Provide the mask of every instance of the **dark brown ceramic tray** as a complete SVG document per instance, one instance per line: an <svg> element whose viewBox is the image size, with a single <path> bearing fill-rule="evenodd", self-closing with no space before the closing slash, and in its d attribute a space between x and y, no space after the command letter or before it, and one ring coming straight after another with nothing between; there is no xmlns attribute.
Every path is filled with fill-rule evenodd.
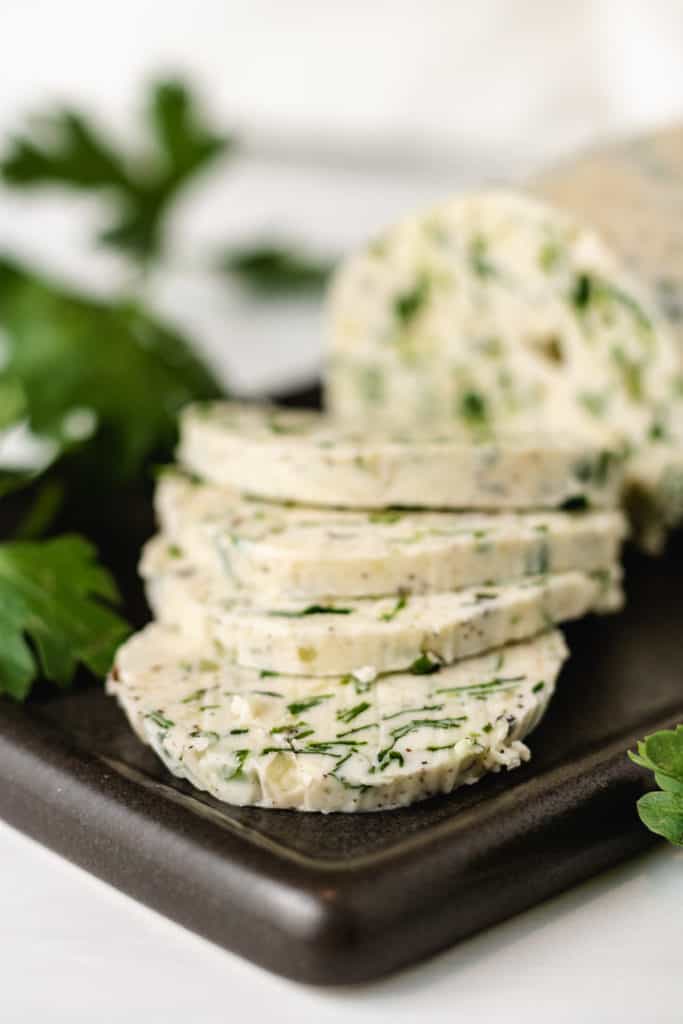
<svg viewBox="0 0 683 1024"><path fill-rule="evenodd" d="M629 763L625 751L645 733L683 720L683 602L680 573L683 539L679 536L663 560L630 556L627 566L628 607L619 617L587 620L568 629L572 656L547 717L532 738L533 762L519 770L404 810L363 815L308 815L226 807L172 778L131 734L120 712L99 686L85 685L67 694L44 693L22 708L0 701L0 816L89 871L202 935L272 970L302 981L327 984L369 980L426 956L530 906L645 848L652 839L638 821L634 802L650 784L646 774ZM145 614L134 574L134 553L152 526L147 506L132 499L98 530L105 555L120 574L132 615L138 620Z"/></svg>

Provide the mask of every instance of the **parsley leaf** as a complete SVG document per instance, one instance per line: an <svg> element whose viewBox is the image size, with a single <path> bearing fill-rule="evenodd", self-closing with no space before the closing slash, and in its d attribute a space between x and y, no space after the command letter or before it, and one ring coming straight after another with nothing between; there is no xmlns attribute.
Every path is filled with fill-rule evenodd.
<svg viewBox="0 0 683 1024"><path fill-rule="evenodd" d="M648 793L638 801L638 809L641 820L652 831L676 845L683 846L683 725L679 725L676 729L659 731L639 743L637 753L629 752L630 759L635 763L654 772L656 781L662 791Z"/></svg>
<svg viewBox="0 0 683 1024"><path fill-rule="evenodd" d="M292 244L281 244L274 242L265 242L227 250L219 261L219 269L233 276L244 286L261 295L281 295L287 293L303 293L320 291L326 283L331 273L332 263L304 252Z"/></svg>
<svg viewBox="0 0 683 1024"><path fill-rule="evenodd" d="M0 692L22 701L39 675L63 688L71 683L78 663L82 662L95 674L102 675L109 669L115 649L128 633L128 627L109 605L118 602L117 589L110 575L96 560L94 547L82 538L75 536L65 536L41 542L12 542L0 544L0 630L3 640L0 650Z"/></svg>
<svg viewBox="0 0 683 1024"><path fill-rule="evenodd" d="M188 89L179 80L157 82L151 88L145 117L152 140L146 152L131 156L119 153L87 117L67 108L35 119L31 132L15 135L0 165L0 176L10 185L23 188L56 185L106 192L113 203L115 214L111 224L99 235L102 241L126 252L144 264L155 258L163 247L163 225L166 211L178 193L199 170L233 144L231 139L213 132L207 125Z"/></svg>
<svg viewBox="0 0 683 1024"><path fill-rule="evenodd" d="M0 326L7 338L7 357L0 374L0 393L9 383L22 398L15 403L15 414L26 418L33 433L55 440L60 451L68 451L76 459L85 480L106 478L111 484L135 477L147 459L170 451L175 435L175 418L180 407L192 399L218 396L219 389L211 374L193 354L184 338L136 305L102 301L66 289L0 256Z"/></svg>

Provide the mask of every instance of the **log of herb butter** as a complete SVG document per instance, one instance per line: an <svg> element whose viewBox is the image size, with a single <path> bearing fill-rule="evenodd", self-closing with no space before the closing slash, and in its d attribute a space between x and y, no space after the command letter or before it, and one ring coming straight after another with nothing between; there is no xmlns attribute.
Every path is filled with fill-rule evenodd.
<svg viewBox="0 0 683 1024"><path fill-rule="evenodd" d="M229 666L209 648L193 645L179 632L155 623L132 638L119 650L108 684L141 740L151 745L171 772L228 804L315 811L369 811L403 806L478 780L484 773L516 768L530 757L523 740L540 720L552 695L557 676L567 654L562 635L552 630L532 641L511 646L428 675L401 674L364 682L350 678L320 679L285 677Z"/></svg>
<svg viewBox="0 0 683 1024"><path fill-rule="evenodd" d="M275 598L286 597L314 602L337 598L445 592L472 585L517 580L525 576L576 570L587 572L607 568L617 561L627 526L620 510L485 513L408 511L392 509L369 512L278 506L256 500L246 500L226 488L199 483L181 473L166 471L158 481L155 500L158 521L166 543L166 554L192 564L223 568L242 589ZM150 575L143 564L143 575Z"/></svg>
<svg viewBox="0 0 683 1024"><path fill-rule="evenodd" d="M327 506L379 508L390 506L463 509L550 508L578 502L598 506L615 505L623 475L618 448L610 447L604 436L588 439L561 433L555 436L547 434L458 430L451 423L442 431L382 430L372 433L337 424L320 413L230 402L218 402L189 406L181 416L180 465L205 480L267 499Z"/></svg>
<svg viewBox="0 0 683 1024"><path fill-rule="evenodd" d="M538 177L531 185L536 193L594 224L623 257L633 271L639 274L649 283L661 312L677 340L680 362L679 390L683 390L683 222L680 216L681 190L683 182L683 126L677 125L642 136L622 141L567 161ZM661 548L668 530L683 521L683 430L679 428L653 438L629 474L628 506L641 541L654 552Z"/></svg>
<svg viewBox="0 0 683 1024"><path fill-rule="evenodd" d="M289 674L324 676L358 672L368 676L403 670L425 671L542 632L554 624L580 617L592 611L611 612L622 606L621 571L616 567L591 573L569 572L546 576L530 576L521 582L468 588L449 593L337 600L324 605L284 600L264 606L261 595L238 590L230 577L175 556L169 558L165 539L158 538L149 544L142 564L148 598L157 621L180 627L192 641L218 645L226 659L246 667Z"/></svg>
<svg viewBox="0 0 683 1024"><path fill-rule="evenodd" d="M620 258L598 236L567 213L529 197L502 191L457 198L425 213L409 217L345 262L338 273L329 300L330 364L326 391L331 412L346 419L454 422L472 430L520 428L600 436L603 431L637 452L649 445L683 444L680 353L669 326L648 286L636 279ZM641 481L636 460L626 476L637 487Z"/></svg>
<svg viewBox="0 0 683 1024"><path fill-rule="evenodd" d="M683 223L679 214L683 184L683 125L678 124L590 151L563 162L535 178L531 184L535 193L593 225L624 259L632 271L649 283L662 314L666 318L677 337L683 364Z"/></svg>

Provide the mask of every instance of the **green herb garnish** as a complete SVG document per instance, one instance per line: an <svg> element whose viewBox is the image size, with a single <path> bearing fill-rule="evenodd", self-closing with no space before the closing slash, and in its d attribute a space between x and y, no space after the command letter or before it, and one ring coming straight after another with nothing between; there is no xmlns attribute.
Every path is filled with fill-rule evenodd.
<svg viewBox="0 0 683 1024"><path fill-rule="evenodd" d="M40 542L11 542L0 544L0 692L20 701L25 699L39 674L60 687L67 687L72 682L78 663L82 663L96 675L102 676L110 669L115 651L130 630L113 608L119 601L118 591L110 574L97 562L94 546L78 536L65 536Z"/></svg>
<svg viewBox="0 0 683 1024"><path fill-rule="evenodd" d="M23 188L57 185L101 193L114 211L111 223L98 235L101 242L129 253L142 263L149 262L163 247L166 213L178 194L199 171L232 145L232 140L209 128L188 90L178 80L155 83L150 92L147 109L148 146L145 151L133 156L119 152L111 139L106 138L85 115L69 109L58 110L35 121L33 131L15 135L8 151L0 162L0 174L7 184Z"/></svg>
<svg viewBox="0 0 683 1024"><path fill-rule="evenodd" d="M54 444L61 461L58 468L86 489L91 501L94 481L103 489L137 477L148 459L170 454L175 438L177 412L191 400L218 396L219 387L184 338L133 303L109 302L80 295L0 256L0 326L7 343L0 375L0 391L10 381L21 396L17 419L25 419L34 433Z"/></svg>
<svg viewBox="0 0 683 1024"><path fill-rule="evenodd" d="M664 730L647 737L638 744L637 753L629 752L630 759L635 763L654 772L656 782L661 792L651 792L640 798L638 805L639 816L646 827L675 845L683 846L683 724L672 730Z"/></svg>

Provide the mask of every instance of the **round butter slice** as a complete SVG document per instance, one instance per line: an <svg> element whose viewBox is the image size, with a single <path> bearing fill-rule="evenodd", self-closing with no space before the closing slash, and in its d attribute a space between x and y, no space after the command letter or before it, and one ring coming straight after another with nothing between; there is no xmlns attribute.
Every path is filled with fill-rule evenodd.
<svg viewBox="0 0 683 1024"><path fill-rule="evenodd" d="M149 546L143 563L148 600L157 620L178 627L194 641L218 646L226 659L247 667L289 674L328 676L349 673L374 675L412 668L429 672L437 664L447 664L511 642L533 636L562 621L576 619L592 611L611 612L621 607L620 569L600 570L593 574L570 572L548 576L535 576L518 583L467 588L448 594L402 595L378 599L342 599L323 605L282 600L269 606L261 604L258 594L250 601L244 593L236 591L230 579L183 560L166 558L164 539L157 539Z"/></svg>
<svg viewBox="0 0 683 1024"><path fill-rule="evenodd" d="M197 483L178 473L167 473L158 481L155 502L159 525L168 542L167 549L191 563L212 566L216 572L223 567L243 589L262 595L317 601L333 598L362 597L409 592L414 594L446 592L494 580L504 582L538 574L604 569L618 561L621 543L626 533L625 519L619 510L487 513L382 511L370 512L274 506L263 502L245 500L225 488Z"/></svg>
<svg viewBox="0 0 683 1024"><path fill-rule="evenodd" d="M516 768L531 755L522 741L543 717L567 652L562 635L553 630L528 643L513 645L426 676L399 674L364 683L355 680L278 677L228 666L204 648L193 646L177 631L154 623L119 649L107 690L116 697L141 740L151 745L170 772L229 804L309 811L371 811L400 807L478 780L484 773Z"/></svg>
<svg viewBox="0 0 683 1024"><path fill-rule="evenodd" d="M594 233L565 212L523 194L495 191L458 197L405 219L343 263L331 291L328 314L331 345L327 395L331 412L343 418L452 422L465 426L564 432L610 433L637 447L668 429L669 405L680 393L680 359L677 345L647 286L634 279L620 258Z"/></svg>
<svg viewBox="0 0 683 1024"><path fill-rule="evenodd" d="M351 508L384 508L394 506L459 509L509 509L550 508L577 503L606 506L616 505L622 477L621 458L603 437L598 440L580 440L561 434L504 433L498 436L485 431L468 431L449 425L444 430L413 433L396 430L367 433L340 425L317 412L226 402L190 406L181 416L180 464L203 480L271 500Z"/></svg>

